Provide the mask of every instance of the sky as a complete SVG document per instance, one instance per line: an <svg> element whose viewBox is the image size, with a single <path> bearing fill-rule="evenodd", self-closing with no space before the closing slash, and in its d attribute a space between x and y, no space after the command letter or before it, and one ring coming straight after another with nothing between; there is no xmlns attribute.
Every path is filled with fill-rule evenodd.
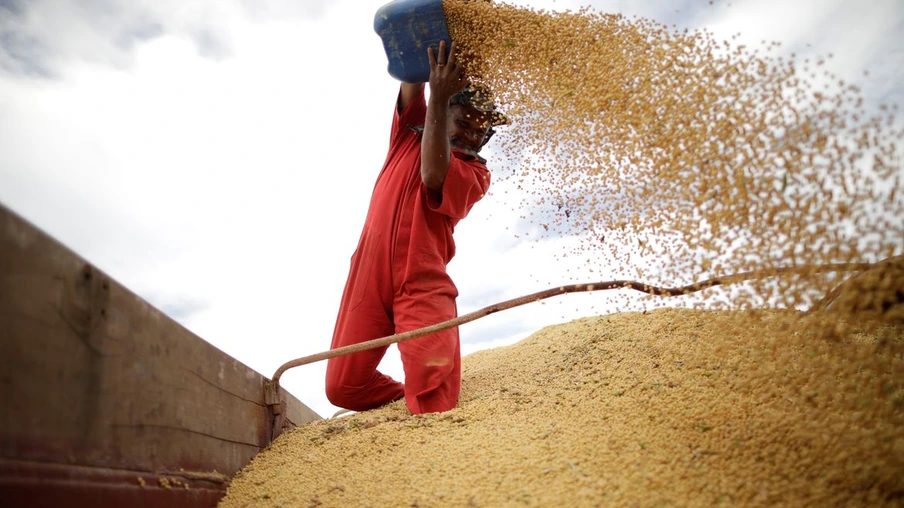
<svg viewBox="0 0 904 508"><path fill-rule="evenodd" d="M373 28L374 14L386 1L344 0L92 0L0 0L0 201L206 341L269 378L284 362L328 349L341 293L375 180L385 158L392 112L399 84L388 73L385 51ZM511 3L554 10L591 6L596 11L641 16L682 28L707 28L723 39L738 33L737 44L782 41L781 52L799 56L833 54L826 67L844 80L860 85L867 103L904 103L904 3L900 0L739 0L525 1ZM573 246L574 238L532 239L533 226L522 219L516 190L499 182L455 230L458 253L448 268L459 289L459 313L561 284L631 277L633 269L612 265L591 266L561 255ZM462 354L515 343L543 327L590 315L615 311L612 294L573 294L496 314L461 327ZM287 371L281 385L323 417L338 411L324 396L325 361ZM394 345L379 368L398 379L404 378ZM491 144L485 154L491 171L496 157Z"/></svg>

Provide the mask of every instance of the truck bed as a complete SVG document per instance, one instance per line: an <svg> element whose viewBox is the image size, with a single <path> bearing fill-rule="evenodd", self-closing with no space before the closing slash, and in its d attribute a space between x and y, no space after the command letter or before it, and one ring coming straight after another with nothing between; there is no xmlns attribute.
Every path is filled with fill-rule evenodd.
<svg viewBox="0 0 904 508"><path fill-rule="evenodd" d="M265 377L195 335L28 222L0 204L0 456L0 503L4 506L61 506L198 507L215 506L225 491L228 480L266 446L279 431L321 418L284 389L284 410L277 421L264 401Z"/></svg>

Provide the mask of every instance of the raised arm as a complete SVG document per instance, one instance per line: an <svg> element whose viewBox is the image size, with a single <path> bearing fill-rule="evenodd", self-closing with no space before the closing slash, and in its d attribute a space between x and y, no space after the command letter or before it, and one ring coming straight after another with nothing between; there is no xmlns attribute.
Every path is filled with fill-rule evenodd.
<svg viewBox="0 0 904 508"><path fill-rule="evenodd" d="M406 83L404 82L401 84L400 97L398 108L400 114L410 103L424 88L424 83Z"/></svg>
<svg viewBox="0 0 904 508"><path fill-rule="evenodd" d="M451 121L451 115L449 111L449 101L452 96L465 88L464 69L458 64L455 52L455 42L452 43L447 56L445 41L440 41L438 55L434 55L432 47L428 47L428 57L430 65L430 75L429 79L430 95L428 102L422 142L421 163L421 178L427 189L436 195L440 193L449 168L450 152L449 125Z"/></svg>

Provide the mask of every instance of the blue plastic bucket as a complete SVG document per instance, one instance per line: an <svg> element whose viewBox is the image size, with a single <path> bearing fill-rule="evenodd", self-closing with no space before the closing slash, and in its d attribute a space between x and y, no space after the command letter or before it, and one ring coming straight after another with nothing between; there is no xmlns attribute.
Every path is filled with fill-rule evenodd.
<svg viewBox="0 0 904 508"><path fill-rule="evenodd" d="M434 51L438 50L439 41L444 40L449 44L450 40L446 19L442 6L442 0L394 0L379 8L374 19L374 30L382 40L388 61L388 73L400 81L411 83L428 82L430 70L427 49L432 46Z"/></svg>

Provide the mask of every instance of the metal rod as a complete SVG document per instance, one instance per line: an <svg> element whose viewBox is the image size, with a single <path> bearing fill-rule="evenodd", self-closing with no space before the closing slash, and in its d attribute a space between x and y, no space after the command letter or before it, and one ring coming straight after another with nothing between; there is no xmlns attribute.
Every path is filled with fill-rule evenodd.
<svg viewBox="0 0 904 508"><path fill-rule="evenodd" d="M279 379L289 369L323 360L410 340L464 324L498 312L563 294L618 289L630 289L656 296L682 296L717 286L789 274L811 274L840 271L859 271L873 267L876 263L836 263L813 266L793 267L782 267L752 271L712 278L676 288L665 288L628 280L622 280L566 285L553 288L497 303L447 321L410 331L326 351L289 361L278 368L272 378L272 392L278 392Z"/></svg>

